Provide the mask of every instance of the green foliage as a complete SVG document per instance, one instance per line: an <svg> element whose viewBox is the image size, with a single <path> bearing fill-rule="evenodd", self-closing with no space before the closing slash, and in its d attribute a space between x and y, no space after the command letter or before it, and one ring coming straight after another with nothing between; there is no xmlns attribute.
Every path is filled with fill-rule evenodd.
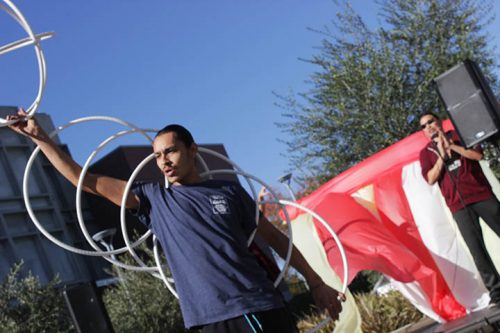
<svg viewBox="0 0 500 333"><path fill-rule="evenodd" d="M362 319L362 331L366 333L381 333L390 332L408 324L414 323L423 318L423 314L419 312L416 308L397 291L392 291L385 295L380 296L375 294L361 294L355 295L356 302Z"/></svg>
<svg viewBox="0 0 500 333"><path fill-rule="evenodd" d="M498 179L500 179L500 142L493 142L495 143L490 143L486 144L483 151L485 160L487 160L490 168Z"/></svg>
<svg viewBox="0 0 500 333"><path fill-rule="evenodd" d="M378 272L374 271L365 270L358 273L349 286L349 290L354 294L361 293L368 293L372 291L375 285L379 279L382 275Z"/></svg>
<svg viewBox="0 0 500 333"><path fill-rule="evenodd" d="M327 28L319 32L325 35L320 52L309 61L319 69L310 77L312 88L307 92L294 96L282 97L285 121L277 125L292 138L287 143L293 166L300 169L307 168L322 183L382 149L418 130L418 115L426 111L433 111L444 116L444 110L432 84L432 79L467 58L475 60L489 79L494 91L498 91L497 79L492 73L495 63L493 52L488 46L487 34L482 31L491 19L491 3L471 0L381 0L379 16L383 21L381 26L372 32L347 2L340 3L342 10L337 14L332 31Z"/></svg>
<svg viewBox="0 0 500 333"><path fill-rule="evenodd" d="M397 291L392 291L386 295L367 294L358 294L354 296L362 319L362 326L361 328L364 333L383 333L390 332L406 325L417 322L424 316ZM319 324L322 320L326 318L324 314L320 314L316 312L314 307L311 307L310 312L302 317L297 324L300 332L303 333ZM317 332L326 333L332 332L335 324L331 322L325 327Z"/></svg>
<svg viewBox="0 0 500 333"><path fill-rule="evenodd" d="M56 287L60 280L56 277L45 286L41 286L39 280L29 272L25 277L22 277L22 262L13 266L13 267L0 286L0 332L18 333L25 332L68 332L72 330L72 325L62 296L60 292Z"/></svg>
<svg viewBox="0 0 500 333"><path fill-rule="evenodd" d="M103 295L103 299L110 317L114 329L116 333L126 332L167 332L172 333L185 332L178 301L168 290L162 281L154 277L148 273L123 270L113 265L112 274L120 279L119 283L105 291ZM126 255L119 259L127 263L135 265L136 263ZM143 247L141 249L150 254L152 253ZM148 265L153 266L154 262L149 261Z"/></svg>
<svg viewBox="0 0 500 333"><path fill-rule="evenodd" d="M304 333L314 328L324 320L328 317L323 313L318 313L313 307L313 312L310 312L302 317L300 321L297 323L297 327L300 333ZM328 324L321 329L316 332L320 333L330 333L334 331L335 325L334 321L329 321Z"/></svg>

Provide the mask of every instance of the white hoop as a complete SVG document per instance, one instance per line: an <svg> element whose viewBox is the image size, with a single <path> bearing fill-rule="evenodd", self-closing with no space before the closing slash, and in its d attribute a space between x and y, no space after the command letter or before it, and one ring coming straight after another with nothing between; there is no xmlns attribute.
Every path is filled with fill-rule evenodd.
<svg viewBox="0 0 500 333"><path fill-rule="evenodd" d="M127 182L122 198L120 215L121 221L121 228L124 240L129 252L133 252L126 226L125 212L126 203L130 190L135 179L144 166L155 157L154 152L142 160L135 169ZM256 177L245 173L242 171L238 171L229 169L227 170L214 170L206 172L200 176L219 173L225 173L240 174L246 178L251 178L268 187L265 183ZM277 278L274 283L276 287L284 276L284 269ZM287 256L287 263L284 267L286 268L290 260L292 247L289 245ZM200 151L207 153L214 153L214 155L219 154L208 149L199 147ZM224 156L224 159L236 167L238 167L235 163L231 161ZM250 236L248 246L255 235L255 230ZM171 290L172 288L170 284L166 282L168 289ZM159 269L161 275L164 276L163 270ZM290 245L293 242L290 238ZM258 206L257 208L257 214L258 212Z"/></svg>
<svg viewBox="0 0 500 333"><path fill-rule="evenodd" d="M273 283L276 288L284 277L286 270L289 265L292 253L293 245L293 238L291 225L291 221L289 220L288 213L284 210L285 217L287 222L288 232L288 238L289 242L287 252L285 259L285 263L280 273ZM240 171L230 169L213 170L208 172L211 174L238 174L244 177L248 180L249 178L259 183L263 186L266 187L273 196L273 197L278 198L277 194L272 189L271 187L259 178L247 173ZM256 233L257 227L252 233L249 239L253 239ZM281 205L277 199L275 202ZM247 241L247 245L249 246L251 242L249 244ZM258 208L258 203L256 205Z"/></svg>
<svg viewBox="0 0 500 333"><path fill-rule="evenodd" d="M37 58L39 73L39 86L36 98L30 106L26 110L27 118L31 118L37 110L39 106L45 89L46 79L46 65L44 56L39 41L43 39L48 38L47 35L35 35L32 30L29 24L22 14L10 0L2 0L7 4L8 8L0 3L0 9L2 9L15 19L27 33L29 37L2 47L4 54L19 47L33 44ZM0 127L7 126L19 121L15 120L8 121L4 118L0 118Z"/></svg>
<svg viewBox="0 0 500 333"><path fill-rule="evenodd" d="M205 153L209 154L218 158L233 166L234 169L243 172L243 169L238 165L227 157L217 152L203 147L199 147L198 150ZM256 226L259 222L259 216L260 216L259 212L258 203L258 196L252 182L246 177L244 177L248 184L251 190L253 198L256 202L255 213ZM251 235L247 241L247 246L250 246L255 236L256 229ZM212 180L212 174L208 172L207 176ZM199 177L204 177L206 173L202 173ZM211 171L207 167L205 172Z"/></svg>
<svg viewBox="0 0 500 333"><path fill-rule="evenodd" d="M342 258L343 264L343 276L342 293L345 294L347 290L348 284L348 267L347 258L343 247L337 235L324 219L318 214L306 207L295 202L284 200L279 201L284 205L289 205L300 209L306 212L311 215L323 225L328 231L334 239L339 249ZM305 332L307 333L314 333L321 329L328 324L331 319L330 317L325 319L321 322L315 327Z"/></svg>
<svg viewBox="0 0 500 333"><path fill-rule="evenodd" d="M23 47L28 46L34 43L34 41L30 38L28 37L14 42L12 42L3 46L0 46L0 55L2 55ZM39 34L35 35L36 40L40 41L45 40L54 36L54 32L46 32ZM1 8L1 3L0 6Z"/></svg>
<svg viewBox="0 0 500 333"><path fill-rule="evenodd" d="M283 206L289 205L300 209L311 215L325 227L334 239L339 249L343 263L343 270L342 293L346 293L348 285L348 265L345 251L336 233L321 216L308 208L298 203L285 200L267 200L264 202L277 203ZM291 226L291 221L290 221L285 207L283 211L286 219L289 230L289 247L285 264L280 274L274 282L275 287L280 283L289 264L293 244ZM210 175L223 173L238 174L246 178L250 178L260 183L265 187L269 189L271 194L276 198L278 197L267 184L258 178L252 175L234 170L229 169L225 170L213 170L205 173L206 175L211 174ZM177 299L178 296L171 284L167 279L162 270L160 268L160 273L167 287ZM316 332L325 326L332 318L326 318L314 328L306 332L308 333L312 333ZM155 251L155 257L158 267L160 267L159 257Z"/></svg>
<svg viewBox="0 0 500 333"><path fill-rule="evenodd" d="M108 138L99 144L99 145L90 155L82 168L77 186L76 197L77 216L81 230L89 244L97 251L108 255L102 255L104 259L120 267L133 270L148 271L155 277L163 279L169 288L169 283L165 279L162 268L159 264L155 267L148 267L135 252L134 248L144 241L152 233L150 230L143 235L134 243L116 250L103 252L93 240L91 236L89 235L84 222L81 206L81 197L83 186L83 181L90 165L94 158L103 148L114 140L121 136L133 133L140 133L147 138L150 143L153 141L145 132L157 132L157 129L140 129L136 126L117 118L107 117L96 116L83 118L77 122L96 120L106 120L115 122L132 128L126 131L120 132ZM132 266L121 262L111 257L112 255L128 251L140 266ZM208 169L206 162L200 155L196 155L203 168ZM161 275L156 274L157 270ZM77 121L73 121L75 124Z"/></svg>
<svg viewBox="0 0 500 333"><path fill-rule="evenodd" d="M95 157L103 148L114 140L124 135L135 133L139 133L143 135L151 142L151 138L145 132L154 132L157 130L147 129L139 129L131 124L127 124L135 127L129 130L120 132L108 138L99 144L99 145L90 155L82 168L77 186L76 195L76 206L78 222L83 234L87 241L96 251L101 252L101 250L89 234L84 222L81 204L81 198L83 186L83 182L86 174L91 163ZM139 266L132 266L121 262L113 258L112 255L125 252L129 249L126 247L121 247L123 248L104 252L108 255L102 255L104 259L122 268L136 270ZM143 242L151 235L151 231L148 231L137 240L132 246L135 247ZM134 259L138 260L140 267L144 268L148 267L147 271L156 271L156 267L149 267L138 258L133 253ZM101 120L103 119L94 117L92 118L87 118L86 121L95 120Z"/></svg>
<svg viewBox="0 0 500 333"><path fill-rule="evenodd" d="M339 238L335 232L321 216L315 212L308 208L298 203L286 200L279 200L279 203L283 205L287 205L295 207L300 209L311 215L323 225L331 235L334 239L339 249L341 256L343 264L343 276L342 293L346 293L348 286L348 266L347 259L344 248L341 243Z"/></svg>
<svg viewBox="0 0 500 333"><path fill-rule="evenodd" d="M122 199L120 216L121 220L121 225L126 247L111 251L102 251L89 235L84 223L81 208L81 195L84 176L97 153L113 140L124 135L132 133L140 133L151 141L149 136L144 132L156 130L142 130L131 124L117 118L102 116L91 116L77 119L59 127L50 134L51 138L66 128L82 122L100 120L112 121L131 128L130 130L120 132L103 141L91 154L82 169L77 188L77 214L80 226L89 243L97 251L90 251L76 248L60 241L54 237L40 224L33 211L29 197L29 175L35 159L40 150L40 146L35 148L27 163L23 180L23 193L26 207L29 215L39 231L55 244L69 251L84 255L99 256L122 268L138 271L150 271L154 276L162 279L174 296L179 298L171 284L172 280L166 277L160 264L156 240L155 238L154 254L157 267L148 267L137 256L133 248L142 242L151 232L142 236L140 240L131 244L126 230L125 211L126 200L132 184L138 174L147 163L156 156L153 153L146 157L136 168L127 183ZM339 247L343 262L344 272L342 292L346 292L347 286L348 267L344 249L338 237L328 224L315 212L299 204L285 200L265 201L274 202L283 205L289 205L304 210L318 220L330 233ZM200 176L210 176L214 174L228 173L243 176L249 183L255 197L255 190L250 179L258 182L269 190L272 195L277 198L272 188L259 178L239 170L228 169L226 170L214 170L205 172ZM282 279L290 261L293 242L291 224L285 207L284 211L289 231L289 245L284 266L274 283L276 287ZM109 257L112 255L125 252L127 249L141 266L133 266L124 264ZM215 155L219 155L226 161L232 164L235 168L239 168L235 163L218 153L205 148L199 148L203 152ZM325 325L331 319L327 319L308 333L315 332ZM248 245L255 234L255 230L249 238ZM203 165L206 169L205 161L200 157ZM155 272L159 272L159 276Z"/></svg>
<svg viewBox="0 0 500 333"><path fill-rule="evenodd" d="M35 159L40 151L40 147L36 147L29 159L25 171L23 181L23 194L26 208L30 217L35 225L44 236L57 245L71 252L91 256L108 256L120 253L126 252L126 248L110 251L92 251L80 249L72 246L60 241L54 237L41 225L33 211L29 196L29 186L30 172ZM85 117L73 120L66 124L67 125L60 126L49 135L51 138L63 130L78 123L89 121L102 120L111 121L132 128L139 132L142 132L131 124L117 118L102 116L93 116L91 117ZM133 270L144 271L155 271L157 267L150 268L138 267L126 265L119 263L114 263L121 267ZM81 211L81 206L78 200L77 207L80 207L80 217L82 216ZM103 149L102 144L98 149ZM143 134L149 139L149 138L144 132ZM80 224L85 224L79 220ZM109 143L109 138L106 142ZM133 245L136 246L139 242ZM92 154L95 155L96 151ZM86 230L84 225L83 229ZM82 230L84 234L86 233Z"/></svg>
<svg viewBox="0 0 500 333"><path fill-rule="evenodd" d="M122 234L125 244L129 252L136 261L140 264L142 263L141 259L137 256L130 241L130 238L126 226L126 201L130 192L133 182L142 168L154 158L155 154L153 153L148 156L144 158L134 170L128 181L123 194L122 199L120 210L120 219ZM210 154L220 158L229 163L236 168L240 167L235 163L223 155L209 149L201 147L198 147L199 151ZM208 168L207 165L199 153L197 156L202 162L202 165L206 168ZM255 232L253 232L249 239L248 246L255 235ZM256 220L258 221L259 212L256 206ZM250 185L255 196L255 190L252 184Z"/></svg>
<svg viewBox="0 0 500 333"><path fill-rule="evenodd" d="M155 235L153 235L153 239L154 245L153 249L155 262L156 262L159 273L161 277L161 278L169 290L175 298L179 299L179 297L172 285L174 281L172 278L168 278L163 271L158 250L158 243Z"/></svg>

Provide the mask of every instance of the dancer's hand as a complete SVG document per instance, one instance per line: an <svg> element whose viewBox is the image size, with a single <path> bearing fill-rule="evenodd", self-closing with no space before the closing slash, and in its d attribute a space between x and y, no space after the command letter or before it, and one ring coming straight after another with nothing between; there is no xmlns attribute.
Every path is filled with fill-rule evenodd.
<svg viewBox="0 0 500 333"><path fill-rule="evenodd" d="M324 283L319 284L321 285L313 286L311 288L312 296L317 306L322 310L326 310L330 316L334 321L338 319L339 315L342 310L342 305L341 303L345 301L345 295L330 287Z"/></svg>
<svg viewBox="0 0 500 333"><path fill-rule="evenodd" d="M27 113L23 109L19 109L16 115L8 115L5 119L9 121L16 120L18 121L8 126L12 130L22 135L29 137L33 139L42 139L47 137L46 133L43 130L38 124L34 118L27 119Z"/></svg>
<svg viewBox="0 0 500 333"><path fill-rule="evenodd" d="M260 211L265 214L266 204L261 202L264 200L265 200L265 196L269 194L268 190L263 186L260 190L258 195L258 199L259 205L258 203L259 209Z"/></svg>

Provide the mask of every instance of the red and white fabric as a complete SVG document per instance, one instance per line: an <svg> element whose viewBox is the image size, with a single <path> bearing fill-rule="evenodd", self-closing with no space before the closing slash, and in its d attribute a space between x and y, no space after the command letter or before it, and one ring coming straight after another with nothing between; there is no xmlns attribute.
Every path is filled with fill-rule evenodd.
<svg viewBox="0 0 500 333"><path fill-rule="evenodd" d="M428 142L420 131L383 150L334 178L309 195L298 202L320 214L332 227L338 235L346 251L349 264L349 277L351 281L360 270L376 270L391 278L394 286L425 314L436 320L445 321L461 317L471 310L482 308L488 304L489 296L474 265L472 258L462 239L437 186L429 186L420 174L419 152ZM339 253L331 235L317 222L316 229L330 264L338 275L342 276L342 266ZM292 220L299 216L302 212L291 207L287 207ZM500 242L497 237L488 242L496 247ZM452 124L446 120L443 127L448 130Z"/></svg>

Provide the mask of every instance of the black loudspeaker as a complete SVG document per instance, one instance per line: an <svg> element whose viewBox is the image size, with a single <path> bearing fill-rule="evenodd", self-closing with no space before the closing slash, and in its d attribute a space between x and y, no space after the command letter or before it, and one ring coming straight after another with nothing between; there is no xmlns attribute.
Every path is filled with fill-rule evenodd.
<svg viewBox="0 0 500 333"><path fill-rule="evenodd" d="M77 333L113 333L112 325L101 298L93 281L76 285L66 286L63 292L64 297L74 323Z"/></svg>
<svg viewBox="0 0 500 333"><path fill-rule="evenodd" d="M488 139L492 139L500 130L500 107L489 85L477 64L470 60L465 60L464 62L457 65L435 78L434 82L439 95L445 106L448 114L465 147L469 148Z"/></svg>

